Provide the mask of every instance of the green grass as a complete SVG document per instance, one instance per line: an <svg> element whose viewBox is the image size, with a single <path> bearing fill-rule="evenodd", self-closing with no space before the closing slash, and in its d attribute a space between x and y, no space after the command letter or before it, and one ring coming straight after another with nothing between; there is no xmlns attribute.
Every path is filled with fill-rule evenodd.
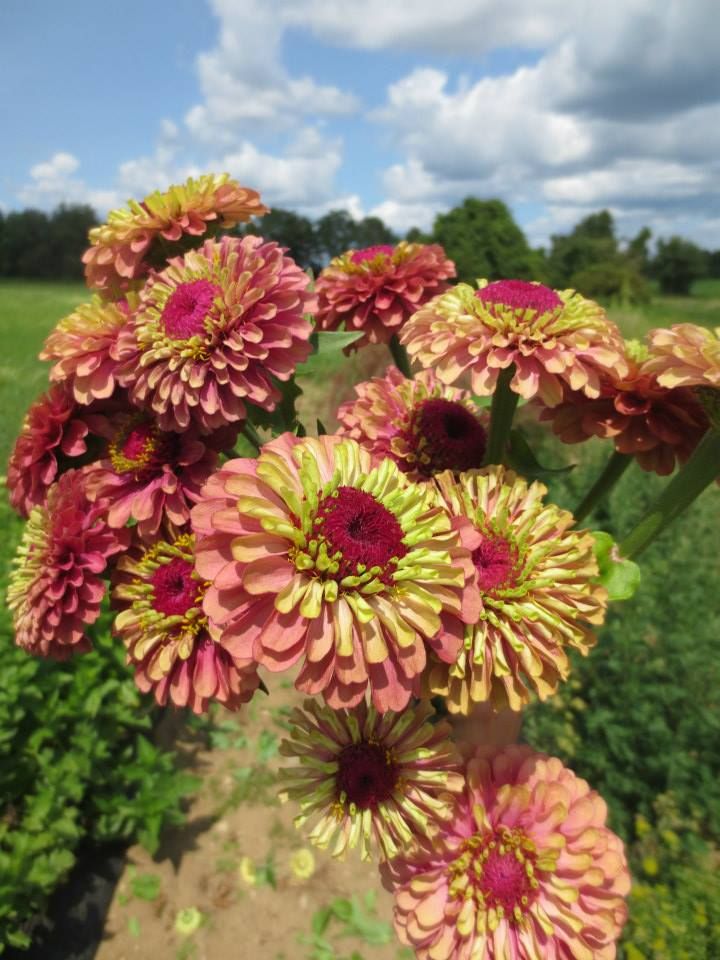
<svg viewBox="0 0 720 960"><path fill-rule="evenodd" d="M2 349L0 358L0 473L4 473L7 459L27 408L47 387L48 365L38 362L37 356L47 335L54 325L79 303L90 299L88 291L80 284L3 281L0 285L0 342Z"/></svg>
<svg viewBox="0 0 720 960"><path fill-rule="evenodd" d="M609 307L609 315L619 326L626 338L642 338L649 329L656 327L666 327L676 323L686 322L708 327L720 327L720 280L706 279L695 283L690 297L675 297L654 295L650 303L637 308Z"/></svg>

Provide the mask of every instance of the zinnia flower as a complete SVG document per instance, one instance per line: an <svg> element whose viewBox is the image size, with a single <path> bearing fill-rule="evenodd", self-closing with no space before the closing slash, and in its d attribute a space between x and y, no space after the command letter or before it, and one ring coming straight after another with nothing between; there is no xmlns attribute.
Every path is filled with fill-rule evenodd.
<svg viewBox="0 0 720 960"><path fill-rule="evenodd" d="M469 392L443 385L430 370L420 372L414 379L406 379L396 367L389 367L384 378L373 378L354 387L359 399L342 404L336 413L341 426L338 432L356 439L378 459L390 457L413 482L422 481L445 469L460 471L481 466L486 448L488 421L487 414L476 407Z"/></svg>
<svg viewBox="0 0 720 960"><path fill-rule="evenodd" d="M453 812L452 794L461 792L465 781L459 772L460 758L449 741L450 726L442 721L434 725L428 722L435 711L425 702L398 714L388 713L380 715L363 701L352 711L335 711L312 700L305 700L304 710L295 709L289 718L292 735L280 745L283 755L300 758L300 766L285 768L282 774L289 783L288 796L300 803L301 813L295 821L299 828L310 819L319 819L308 838L322 849L333 845L332 855L343 858L348 848L359 846L362 859L369 860L374 849L385 858L397 855L417 836L432 837Z"/></svg>
<svg viewBox="0 0 720 960"><path fill-rule="evenodd" d="M80 472L70 469L48 490L46 505L32 508L11 572L7 594L8 605L13 613L16 644L33 654L60 659L89 650L91 643L84 630L98 618L106 586L101 576L110 558L126 547L128 531L112 531L104 520L104 505L87 502Z"/></svg>
<svg viewBox="0 0 720 960"><path fill-rule="evenodd" d="M446 695L449 711L467 714L474 703L490 700L498 710L506 706L518 711L529 700L532 687L544 700L570 672L565 647L573 647L585 655L596 640L589 625L603 623L607 598L605 589L592 582L599 572L593 553L593 537L586 531L572 531L572 514L542 500L547 488L537 482L530 484L499 466L482 472L470 471L455 479L451 473L440 474L435 481L450 515L467 519L474 526L475 538L472 556L483 609L477 624L466 627L463 646L454 664L433 663L427 679L431 692Z"/></svg>
<svg viewBox="0 0 720 960"><path fill-rule="evenodd" d="M27 517L33 507L45 503L48 488L57 478L65 459L79 457L87 453L87 439L90 432L88 410L78 407L68 385L62 384L52 387L30 406L9 460L7 484L11 506L23 517Z"/></svg>
<svg viewBox="0 0 720 960"><path fill-rule="evenodd" d="M109 295L128 288L129 282L144 276L150 266L160 266L171 256L184 252L189 244L194 245L194 239L207 233L211 235L268 212L256 191L242 187L227 174L209 174L187 180L184 184L171 186L166 192L155 191L140 202L130 200L127 207L110 211L107 223L90 230L89 237L91 244L83 256L87 286Z"/></svg>
<svg viewBox="0 0 720 960"><path fill-rule="evenodd" d="M173 535L148 547L139 540L118 562L112 594L115 606L121 609L115 620L114 629L125 643L129 660L135 667L135 683L144 692L152 691L158 704L165 705L169 700L178 707L188 706L197 714L206 712L210 701L218 701L231 710L236 710L251 698L260 683L254 665L233 656L217 643L201 607L206 585L194 570L194 536L169 529Z"/></svg>
<svg viewBox="0 0 720 960"><path fill-rule="evenodd" d="M416 244L403 241L396 246L382 245L351 251L333 259L317 278L318 309L316 318L319 329L335 330L344 324L347 331L362 330L365 335L351 346L353 350L368 343L386 343L398 332L409 316L432 297L447 289L446 280L455 276L455 265L446 256L441 246Z"/></svg>
<svg viewBox="0 0 720 960"><path fill-rule="evenodd" d="M467 765L467 789L453 820L431 846L417 847L380 866L384 883L395 895L395 927L402 942L414 949L421 960L612 960L628 912L624 901L631 884L622 841L606 827L607 806L600 796L557 759L538 754L527 747L513 745L498 752L480 749Z"/></svg>
<svg viewBox="0 0 720 960"><path fill-rule="evenodd" d="M720 389L720 327L713 330L687 323L674 325L669 329L658 329L650 331L648 337L652 359L648 363L648 369L656 375L659 383L667 388L699 386Z"/></svg>
<svg viewBox="0 0 720 960"><path fill-rule="evenodd" d="M245 417L245 400L271 411L281 396L271 377L285 381L309 354L311 326L302 315L313 305L306 274L275 244L252 235L242 239L226 237L219 242L208 241L199 249L171 261L167 269L148 280L131 324L121 332L116 351L122 362L120 378L135 404L153 409L162 430L185 431L193 422L206 432Z"/></svg>
<svg viewBox="0 0 720 960"><path fill-rule="evenodd" d="M111 355L120 330L128 320L129 314L137 303L136 297L129 293L125 299L116 303L105 302L98 297L93 298L92 303L81 304L68 316L59 322L47 339L40 356L41 360L55 361L50 373L51 381L69 381L75 400L81 404L89 404L96 399L106 399L112 396L117 384L115 377L117 362Z"/></svg>
<svg viewBox="0 0 720 960"><path fill-rule="evenodd" d="M646 355L641 361L628 357L628 375L620 378L610 372L601 377L601 395L595 399L588 398L580 391L573 391L565 386L563 403L542 411L540 419L551 421L553 431L566 443L582 442L592 436L611 439L617 452L634 456L642 469L664 475L672 473L677 462L685 462L709 426L706 414L692 390L685 388L670 389L659 384L657 375L652 372L653 357Z"/></svg>
<svg viewBox="0 0 720 960"><path fill-rule="evenodd" d="M526 399L538 396L549 406L562 402L564 384L591 397L599 397L601 372L614 369L619 377L627 374L623 340L616 326L608 319L600 306L570 290L554 291L540 284L516 280L505 280L489 283L482 280L477 291L467 284L459 284L418 310L404 327L401 338L411 356L425 367L434 367L441 382L452 384L467 370L470 374L473 393L484 396L494 392L500 371L514 365L511 389Z"/></svg>
<svg viewBox="0 0 720 960"><path fill-rule="evenodd" d="M223 629L221 643L237 657L251 658L272 671L283 671L304 658L295 686L308 694L322 694L333 709L358 705L369 686L377 710L401 710L419 690L419 680L426 663L426 645L442 660L454 662L462 639L463 624L478 618L477 594L469 588L474 573L469 554L446 513L436 505L429 485L412 485L390 459L375 467L369 453L352 440L329 436L302 439L285 434L264 446L258 459L230 460L207 482L201 502L192 510L192 524L198 536L197 568L211 584L204 602L210 621Z"/></svg>
<svg viewBox="0 0 720 960"><path fill-rule="evenodd" d="M190 522L190 506L199 500L201 488L217 464L219 449L232 446L237 431L225 429L219 434L203 438L194 427L181 434L160 431L149 413L139 411L125 411L110 417L95 417L94 430L108 441L106 456L93 464L86 481L88 495L92 500L103 499L107 503L109 526L122 528L131 518L137 521L140 535L146 537L156 534L163 520L180 527Z"/></svg>

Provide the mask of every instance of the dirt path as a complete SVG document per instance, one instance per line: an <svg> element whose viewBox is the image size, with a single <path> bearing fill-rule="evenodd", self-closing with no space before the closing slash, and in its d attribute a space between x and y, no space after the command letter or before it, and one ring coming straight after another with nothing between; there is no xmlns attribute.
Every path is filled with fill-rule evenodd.
<svg viewBox="0 0 720 960"><path fill-rule="evenodd" d="M363 864L356 855L341 863L313 847L314 871L310 877L297 876L293 869L292 855L310 848L293 824L296 804L279 800L276 774L279 758L277 752L287 711L303 698L285 681L275 684L270 698L259 694L241 714L216 713L214 728L199 729L193 737L181 740L181 748L192 754L191 771L203 779L183 828L169 831L155 860L138 846L130 848L127 868L116 890L96 960L255 960L393 960L412 955L401 950L391 929L391 897L382 889L375 865Z"/></svg>

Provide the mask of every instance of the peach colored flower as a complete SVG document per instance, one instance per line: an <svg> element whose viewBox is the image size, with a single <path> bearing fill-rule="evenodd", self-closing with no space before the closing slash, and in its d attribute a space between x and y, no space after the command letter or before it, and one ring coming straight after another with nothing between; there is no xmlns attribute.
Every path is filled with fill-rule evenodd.
<svg viewBox="0 0 720 960"><path fill-rule="evenodd" d="M586 654L596 641L591 626L603 623L607 600L606 590L592 582L599 572L593 553L594 540L588 532L572 530L573 515L543 500L547 488L537 482L531 484L498 466L465 473L456 479L447 471L435 479L443 503L452 516L471 522L476 539L471 542L482 611L477 623L466 627L463 645L454 663L432 663L426 679L431 692L445 695L450 712L467 714L475 703L489 701L498 709L521 710L533 690L544 700L569 673L567 646Z"/></svg>
<svg viewBox="0 0 720 960"><path fill-rule="evenodd" d="M301 439L285 434L264 446L257 460L231 460L207 482L201 502L192 510L192 525L198 535L197 569L211 584L205 598L205 610L211 622L222 630L221 643L236 656L253 659L270 670L282 671L303 660L295 686L308 694L321 694L334 709L358 705L368 689L378 711L401 710L417 692L429 648L440 660L454 662L462 639L464 624L478 618L477 596L469 587L474 573L469 553L446 513L436 505L431 487L411 484L390 459L375 467L369 454L353 440L327 436Z"/></svg>
<svg viewBox="0 0 720 960"><path fill-rule="evenodd" d="M121 412L109 417L94 417L93 430L107 441L105 455L93 464L87 473L86 486L89 499L106 501L109 525L116 528L125 526L131 518L137 521L140 535L147 538L157 533L162 523L167 522L179 527L189 523L191 506L200 499L201 488L217 465L219 450L233 447L236 436L236 430L228 428L205 438L194 427L182 433L162 432L148 412L133 410Z"/></svg>
<svg viewBox="0 0 720 960"><path fill-rule="evenodd" d="M348 331L362 330L365 335L351 346L353 350L370 343L387 343L401 328L410 315L433 296L447 289L446 280L455 276L455 267L439 245L423 245L402 241L397 246L379 245L360 250L351 250L332 260L317 278L318 310L316 319L319 329L334 330L344 325Z"/></svg>
<svg viewBox="0 0 720 960"><path fill-rule="evenodd" d="M194 570L194 537L188 533L179 533L169 527L166 540L158 540L149 547L137 538L131 549L119 559L113 581L113 603L120 610L114 622L114 630L126 644L129 662L135 666L135 683L144 692L152 691L158 704L165 705L169 700L177 707L188 706L197 714L206 712L211 701L216 701L234 711L251 699L260 682L254 664L234 657L217 642L202 610L202 601L206 585Z"/></svg>
<svg viewBox="0 0 720 960"><path fill-rule="evenodd" d="M608 960L616 957L616 943L628 914L624 899L630 890L630 878L622 841L606 827L607 806L600 796L560 762L519 745L496 751L480 748L467 765L466 790L452 821L431 845L418 846L381 865L382 880L395 897L395 927L402 942L415 950L419 960Z"/></svg>
<svg viewBox="0 0 720 960"><path fill-rule="evenodd" d="M514 364L515 371L510 384L512 390L527 399L538 396L550 407L562 401L564 384L593 398L599 396L601 374L613 368L619 377L627 374L623 340L617 328L606 316L601 307L571 290L555 291L540 284L517 280L506 280L489 283L481 279L477 291L467 284L460 284L435 298L415 313L404 327L401 338L411 357L425 367L433 367L442 383L453 384L466 370L470 374L472 389L476 395L492 395L500 372Z"/></svg>
<svg viewBox="0 0 720 960"><path fill-rule="evenodd" d="M461 759L449 741L450 727L444 720L433 725L434 710L428 703L419 703L400 714L386 713L382 715L362 701L352 711L336 711L307 699L302 710L296 708L290 716L290 738L281 743L282 755L299 758L299 766L282 769L289 797L299 802L301 812L294 822L301 828L309 819L318 820L308 838L320 848L333 847L333 856L344 858L347 849L359 846L362 859L369 860L374 849L383 859L397 855L416 837L432 836L453 813L452 794L462 792L465 783L459 771Z"/></svg>
<svg viewBox="0 0 720 960"><path fill-rule="evenodd" d="M687 388L671 389L660 385L657 374L652 372L656 359L647 354L641 361L628 357L628 375L621 378L610 372L601 377L601 392L598 398L590 399L581 392L564 388L563 402L555 407L543 409L539 419L550 421L554 432L564 443L579 443L593 436L612 440L616 452L634 456L641 469L664 475L672 473L677 463L686 461L709 426L708 418L693 391Z"/></svg>
<svg viewBox="0 0 720 960"><path fill-rule="evenodd" d="M89 237L91 245L83 254L87 286L101 291L106 295L114 296L130 287L131 283L146 275L150 267L163 266L167 259L185 252L189 245L197 245L195 239L206 234L212 236L222 229L228 229L255 216L261 216L268 212L256 191L242 187L227 174L209 174L189 179L183 184L171 186L166 192L154 191L141 202L130 200L127 207L110 211L107 223L90 230Z"/></svg>
<svg viewBox="0 0 720 960"><path fill-rule="evenodd" d="M139 307L119 337L115 353L121 362L118 375L136 405L153 409L161 430L184 431L193 423L206 432L245 418L247 402L272 411L282 395L272 378L286 382L309 353L310 324L303 316L313 305L308 276L275 244L252 235L242 239L227 237L218 242L208 241L199 249L188 252L184 257L171 260L166 270L151 277L142 292Z"/></svg>
<svg viewBox="0 0 720 960"><path fill-rule="evenodd" d="M339 433L356 439L378 459L390 457L413 482L422 481L445 469L460 471L481 466L487 442L488 414L476 407L469 392L443 385L430 370L422 371L413 379L406 379L397 368L390 366L385 375L356 385L358 399L342 404L336 413L340 424Z"/></svg>
<svg viewBox="0 0 720 960"><path fill-rule="evenodd" d="M102 575L110 559L127 545L128 531L112 531L104 520L104 504L90 504L85 495L82 473L70 469L48 491L45 505L33 507L14 561L7 592L8 605L13 614L16 644L30 653L60 659L89 650L92 644L84 631L98 618L105 585Z"/></svg>
<svg viewBox="0 0 720 960"><path fill-rule="evenodd" d="M40 359L55 362L50 372L50 381L66 381L71 386L75 400L80 404L89 404L96 399L106 399L112 396L117 385L115 374L118 363L110 354L121 329L128 321L129 314L137 304L137 299L131 292L126 299L114 303L106 302L95 296L91 303L81 304L69 315L60 321L48 337L40 354Z"/></svg>

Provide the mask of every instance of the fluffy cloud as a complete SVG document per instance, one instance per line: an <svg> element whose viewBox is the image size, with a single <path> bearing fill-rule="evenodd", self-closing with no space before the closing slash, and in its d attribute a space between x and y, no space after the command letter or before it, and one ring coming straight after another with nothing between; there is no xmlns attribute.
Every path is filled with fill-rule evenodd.
<svg viewBox="0 0 720 960"><path fill-rule="evenodd" d="M355 111L359 107L356 98L335 86L318 84L309 76L291 77L281 63L281 42L284 29L281 4L257 0L211 0L212 9L219 19L220 31L217 47L198 56L198 73L204 102L191 108L185 118L188 128L198 140L231 143L251 125L255 132L290 129L308 115L339 115Z"/></svg>
<svg viewBox="0 0 720 960"><path fill-rule="evenodd" d="M720 76L716 68L715 44L707 28L710 6L702 0L668 3L662 10L649 0L611 0L606 4L572 4L573 16L583 9L570 34L565 23L538 62L503 75L453 85L446 71L419 67L389 86L385 105L374 113L374 119L385 126L403 161L386 169L383 180L389 198L379 205L397 229L431 207L445 209L469 193L500 196L512 205L545 201L548 211L530 227L550 233L576 221L589 209L612 207L621 222L633 226L641 216L658 231L672 223L667 211L685 212L683 224L691 235L699 236L704 218L720 214L717 157L720 153Z"/></svg>
<svg viewBox="0 0 720 960"><path fill-rule="evenodd" d="M30 169L30 180L18 191L18 198L24 205L46 209L62 203L88 203L98 209L104 211L117 204L118 194L113 190L91 188L81 178L74 176L80 165L79 160L72 154L65 152L57 152L47 161L36 164Z"/></svg>

